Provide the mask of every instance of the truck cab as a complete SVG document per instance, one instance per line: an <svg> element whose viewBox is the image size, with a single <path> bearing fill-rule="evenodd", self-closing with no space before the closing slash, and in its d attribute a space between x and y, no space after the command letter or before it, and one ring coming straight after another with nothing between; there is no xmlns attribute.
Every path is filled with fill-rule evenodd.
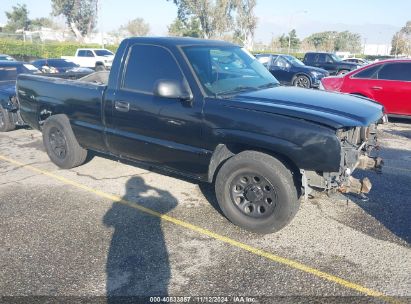
<svg viewBox="0 0 411 304"><path fill-rule="evenodd" d="M335 53L317 52L309 52L304 55L303 63L308 66L311 66L323 69L329 72L330 75L339 75L347 73L360 67L361 65L349 62L345 62L339 57Z"/></svg>
<svg viewBox="0 0 411 304"><path fill-rule="evenodd" d="M356 167L375 169L382 163L376 158L368 155L376 144L376 128L383 115L382 106L365 99L345 95L281 86L272 74L252 55L239 46L227 42L187 38L138 37L124 40L118 49L110 72L99 72L74 81L27 75L18 77L17 90L23 119L31 126L42 131L45 148L51 160L61 168L67 169L82 165L86 160L89 149L189 177L204 182L213 183L220 208L230 221L251 231L266 233L277 231L289 223L298 210L300 194L307 196L313 190L367 193L371 186L369 181L355 179L350 175Z"/></svg>

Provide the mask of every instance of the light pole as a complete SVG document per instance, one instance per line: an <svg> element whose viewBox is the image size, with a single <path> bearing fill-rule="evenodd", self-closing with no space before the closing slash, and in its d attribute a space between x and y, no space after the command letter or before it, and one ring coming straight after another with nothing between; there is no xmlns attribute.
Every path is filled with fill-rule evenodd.
<svg viewBox="0 0 411 304"><path fill-rule="evenodd" d="M288 54L290 54L291 44L291 38L290 34L292 30L292 22L294 17L299 14L306 14L309 12L306 10L301 10L293 13L290 17L289 24L288 41Z"/></svg>

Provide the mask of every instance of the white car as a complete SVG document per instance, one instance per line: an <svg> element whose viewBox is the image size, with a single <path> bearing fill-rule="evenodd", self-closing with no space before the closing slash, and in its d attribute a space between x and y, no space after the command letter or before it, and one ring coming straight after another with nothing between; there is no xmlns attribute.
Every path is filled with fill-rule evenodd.
<svg viewBox="0 0 411 304"><path fill-rule="evenodd" d="M114 53L106 49L98 49L89 48L85 49L77 49L75 56L63 56L60 58L68 60L77 64L81 67L90 68L97 70L111 69L112 64L114 57Z"/></svg>
<svg viewBox="0 0 411 304"><path fill-rule="evenodd" d="M14 58L8 55L4 54L0 54L0 61L16 61Z"/></svg>

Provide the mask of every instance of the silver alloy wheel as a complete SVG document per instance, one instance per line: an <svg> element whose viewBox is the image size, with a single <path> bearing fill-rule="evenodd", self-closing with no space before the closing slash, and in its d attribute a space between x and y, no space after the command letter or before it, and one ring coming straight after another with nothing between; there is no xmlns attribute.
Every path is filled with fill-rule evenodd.
<svg viewBox="0 0 411 304"><path fill-rule="evenodd" d="M301 75L302 76L297 76L297 77L294 82L294 85L298 87L306 88L310 88L310 79L309 81L308 77Z"/></svg>

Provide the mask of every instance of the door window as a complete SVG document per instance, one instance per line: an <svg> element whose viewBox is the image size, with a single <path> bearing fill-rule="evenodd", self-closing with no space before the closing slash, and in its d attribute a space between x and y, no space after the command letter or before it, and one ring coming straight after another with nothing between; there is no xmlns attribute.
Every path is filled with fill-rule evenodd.
<svg viewBox="0 0 411 304"><path fill-rule="evenodd" d="M367 79L374 78L376 71L380 69L381 65L376 65L371 67L370 67L361 71L353 76L353 78L360 78Z"/></svg>
<svg viewBox="0 0 411 304"><path fill-rule="evenodd" d="M406 81L411 81L411 63L391 63L383 66L383 67L378 73L378 79L385 80Z"/></svg>
<svg viewBox="0 0 411 304"><path fill-rule="evenodd" d="M305 61L308 62L315 62L316 60L316 56L317 58L316 54L310 53L309 53L305 55Z"/></svg>
<svg viewBox="0 0 411 304"><path fill-rule="evenodd" d="M318 57L318 63L333 63L333 59L327 54L319 54Z"/></svg>
<svg viewBox="0 0 411 304"><path fill-rule="evenodd" d="M182 82L184 78L178 65L169 51L161 47L149 45L133 45L130 50L128 56L126 68L123 79L122 88L128 90L137 91L152 94L154 89L155 84L158 80L163 79L174 80Z"/></svg>
<svg viewBox="0 0 411 304"><path fill-rule="evenodd" d="M284 59L280 57L278 57L274 64L276 66L282 68L286 68L288 65L285 59Z"/></svg>

